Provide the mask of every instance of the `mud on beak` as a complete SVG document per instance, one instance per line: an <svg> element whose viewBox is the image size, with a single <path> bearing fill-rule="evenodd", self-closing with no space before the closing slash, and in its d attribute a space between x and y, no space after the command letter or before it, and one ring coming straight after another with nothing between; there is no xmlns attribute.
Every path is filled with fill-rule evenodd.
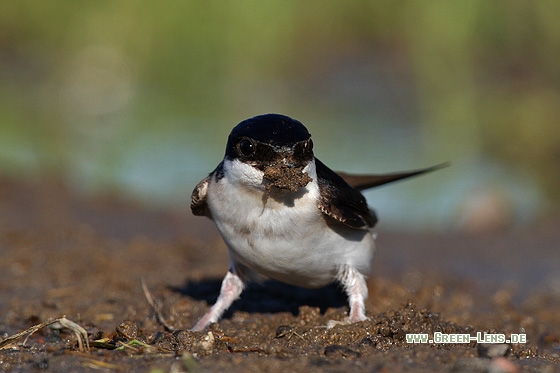
<svg viewBox="0 0 560 373"><path fill-rule="evenodd" d="M299 189L304 187L313 180L304 170L306 164L302 165L293 162L288 155L278 162L265 167L263 177L270 182L266 185L268 192L273 187L292 192L297 192Z"/></svg>

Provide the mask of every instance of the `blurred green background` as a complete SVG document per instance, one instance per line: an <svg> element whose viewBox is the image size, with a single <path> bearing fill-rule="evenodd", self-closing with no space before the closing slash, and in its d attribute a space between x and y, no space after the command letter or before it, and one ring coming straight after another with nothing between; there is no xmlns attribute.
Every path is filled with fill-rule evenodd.
<svg viewBox="0 0 560 373"><path fill-rule="evenodd" d="M0 174L9 177L40 179L49 175L59 175L72 188L82 193L116 192L128 198L158 206L188 207L191 189L222 159L228 133L239 121L261 113L278 112L303 121L313 135L316 155L332 168L352 172L386 172L417 168L451 160L452 166L429 176L366 193L369 201L378 211L384 228L490 230L524 225L557 210L560 192L560 1L525 1L264 1L47 1L4 0L0 2Z"/></svg>

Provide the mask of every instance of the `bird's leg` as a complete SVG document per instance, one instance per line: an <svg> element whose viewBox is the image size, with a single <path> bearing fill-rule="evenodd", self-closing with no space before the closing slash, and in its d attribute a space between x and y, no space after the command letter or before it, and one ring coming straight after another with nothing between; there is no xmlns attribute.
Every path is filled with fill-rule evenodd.
<svg viewBox="0 0 560 373"><path fill-rule="evenodd" d="M327 327L332 327L338 324L348 324L368 320L370 319L365 316L365 299L367 299L368 294L368 290L365 278L365 276L352 266L346 265L340 272L337 277L337 279L343 286L348 297L350 308L349 317L343 322L329 321Z"/></svg>
<svg viewBox="0 0 560 373"><path fill-rule="evenodd" d="M244 288L245 284L235 267L232 265L223 280L219 296L215 304L210 309L196 324L190 331L202 331L209 325L218 321L222 315L231 305L234 301L238 299Z"/></svg>

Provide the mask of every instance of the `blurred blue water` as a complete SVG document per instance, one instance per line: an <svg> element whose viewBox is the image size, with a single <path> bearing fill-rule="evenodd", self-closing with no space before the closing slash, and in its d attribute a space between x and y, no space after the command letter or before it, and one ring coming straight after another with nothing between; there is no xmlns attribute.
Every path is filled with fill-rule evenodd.
<svg viewBox="0 0 560 373"><path fill-rule="evenodd" d="M484 219L490 219L488 224L518 225L534 220L541 211L543 200L536 183L530 176L517 173L512 169L489 160L469 158L441 159L425 150L431 146L419 132L418 128L385 124L375 125L369 119L355 120L351 123L329 122L312 118L298 118L306 124L314 139L316 156L335 170L357 173L385 173L424 167L451 160L451 166L428 175L367 191L365 195L380 217L380 226L386 229L425 230L439 231L469 229L469 219L484 223ZM68 174L69 181L78 191L94 193L110 190L149 205L170 208L187 208L192 188L222 160L229 130L238 122L227 123L183 118L170 119L175 125L164 125L158 130L135 131L127 136L126 141L116 142L108 157L105 152L84 149L73 155Z"/></svg>

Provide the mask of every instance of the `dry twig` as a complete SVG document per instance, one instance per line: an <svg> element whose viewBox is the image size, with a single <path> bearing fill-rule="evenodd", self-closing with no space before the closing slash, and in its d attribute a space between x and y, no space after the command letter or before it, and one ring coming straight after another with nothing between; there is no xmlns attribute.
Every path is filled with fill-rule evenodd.
<svg viewBox="0 0 560 373"><path fill-rule="evenodd" d="M155 314L158 321L159 322L163 325L166 330L170 332L176 331L177 329L173 327L173 326L167 323L157 306L148 289L144 279L142 277L141 281L144 294L148 302L152 308Z"/></svg>
<svg viewBox="0 0 560 373"><path fill-rule="evenodd" d="M26 336L22 343L23 346L30 336L37 331L47 326L55 324L59 324L61 327L69 329L74 333L77 339L80 352L81 351L89 351L90 348L86 330L81 326L63 316L59 318L50 320L33 326L25 330L10 336L0 341L0 349L12 347L15 342L22 337ZM84 339L85 341L85 349L84 346Z"/></svg>

